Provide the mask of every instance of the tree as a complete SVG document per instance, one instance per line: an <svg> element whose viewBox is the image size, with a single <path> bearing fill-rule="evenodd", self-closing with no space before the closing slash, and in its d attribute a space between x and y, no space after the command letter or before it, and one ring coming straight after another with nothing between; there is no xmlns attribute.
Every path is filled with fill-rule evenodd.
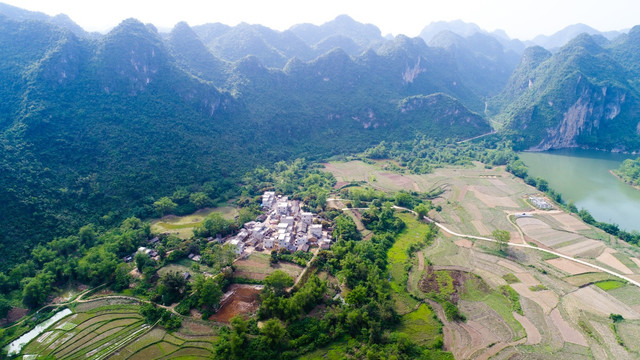
<svg viewBox="0 0 640 360"><path fill-rule="evenodd" d="M173 202L170 198L165 196L161 198L153 203L155 210L160 216L163 216L167 214L172 212L177 206L177 204Z"/></svg>
<svg viewBox="0 0 640 360"><path fill-rule="evenodd" d="M172 304L178 300L179 300L184 291L187 284L187 281L181 273L175 271L166 273L160 280L157 290L163 304L168 305Z"/></svg>
<svg viewBox="0 0 640 360"><path fill-rule="evenodd" d="M618 314L611 313L609 317L615 323L617 323L623 321L624 319L622 315Z"/></svg>
<svg viewBox="0 0 640 360"><path fill-rule="evenodd" d="M336 217L335 222L336 224L334 228L333 235L336 240L360 240L360 234L357 229L356 225L350 217L343 215L339 215L341 216Z"/></svg>
<svg viewBox="0 0 640 360"><path fill-rule="evenodd" d="M498 241L499 250L504 253L507 249L508 248L508 244L511 235L509 231L505 230L499 230L497 229L492 232L492 236Z"/></svg>
<svg viewBox="0 0 640 360"><path fill-rule="evenodd" d="M137 252L134 258L138 271L142 272L144 268L151 265L152 261L148 255L142 252Z"/></svg>
<svg viewBox="0 0 640 360"><path fill-rule="evenodd" d="M286 288L293 285L293 280L288 274L281 270L275 270L271 275L267 276L264 280L265 289L268 289L278 296L282 296L285 292Z"/></svg>
<svg viewBox="0 0 640 360"><path fill-rule="evenodd" d="M1 295L0 296L0 319L6 317L8 313L11 309L12 307L8 301Z"/></svg>
<svg viewBox="0 0 640 360"><path fill-rule="evenodd" d="M223 294L220 286L216 280L212 278L208 278L202 285L198 293L198 306L203 307L212 308L218 305L221 298Z"/></svg>
<svg viewBox="0 0 640 360"><path fill-rule="evenodd" d="M430 209L431 208L427 205L425 204L418 204L414 209L414 210L417 214L417 217L420 221L421 220L425 217L426 217Z"/></svg>
<svg viewBox="0 0 640 360"><path fill-rule="evenodd" d="M214 236L218 234L225 235L231 231L232 227L232 223L224 218L220 213L216 212L212 212L203 220L202 224L194 229L194 235L198 237Z"/></svg>
<svg viewBox="0 0 640 360"><path fill-rule="evenodd" d="M399 191L401 192L396 193L394 199L396 205L399 206L411 208L413 203L413 199L412 196L408 193L404 191Z"/></svg>
<svg viewBox="0 0 640 360"><path fill-rule="evenodd" d="M200 209L211 205L212 201L206 193L202 192L198 192L191 194L189 197L190 202L197 208Z"/></svg>
<svg viewBox="0 0 640 360"><path fill-rule="evenodd" d="M286 331L284 327L281 322L274 318L273 318L266 321L260 331L264 337L266 342L272 347L279 347L285 335Z"/></svg>
<svg viewBox="0 0 640 360"><path fill-rule="evenodd" d="M248 329L248 324L246 320L239 315L234 316L230 322L232 327L231 332L229 336L230 350L232 355L234 359L239 359L243 358L245 353L246 349L245 345L248 341L246 333Z"/></svg>
<svg viewBox="0 0 640 360"><path fill-rule="evenodd" d="M536 181L538 190L545 192L549 189L548 187L548 183L545 179L538 177L537 176Z"/></svg>
<svg viewBox="0 0 640 360"><path fill-rule="evenodd" d="M129 273L129 266L125 263L120 263L117 267L114 276L114 281L112 285L113 290L118 292L128 288L131 280L131 276Z"/></svg>
<svg viewBox="0 0 640 360"><path fill-rule="evenodd" d="M86 244L84 245L90 246L92 245L96 238L96 232L95 227L93 224L89 224L79 229L78 233L78 237L80 238L81 243Z"/></svg>
<svg viewBox="0 0 640 360"><path fill-rule="evenodd" d="M51 287L48 281L42 276L38 275L36 277L29 279L23 289L23 303L30 308L35 308L39 306L44 303L49 294Z"/></svg>

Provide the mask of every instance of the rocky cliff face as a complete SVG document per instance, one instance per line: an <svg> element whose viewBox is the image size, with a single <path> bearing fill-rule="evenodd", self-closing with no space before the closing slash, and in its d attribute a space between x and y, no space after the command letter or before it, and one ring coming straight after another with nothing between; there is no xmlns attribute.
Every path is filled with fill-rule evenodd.
<svg viewBox="0 0 640 360"><path fill-rule="evenodd" d="M585 137L597 135L600 129L606 127L616 120L622 109L627 96L627 91L613 87L595 87L588 84L579 84L580 92L577 99L562 115L562 121L554 127L546 129L546 137L530 150L546 150L581 146L580 139ZM637 130L638 125L634 126Z"/></svg>
<svg viewBox="0 0 640 360"><path fill-rule="evenodd" d="M621 57L610 47L603 47L590 36L583 34L552 55L541 48L534 48L526 50L522 61L512 76L507 87L500 96L495 99L493 106L504 106L499 117L507 123L507 128L515 133L514 139L523 147L533 150L544 150L571 147L582 147L624 151L636 151L640 149L640 141L638 137L638 120L640 97L635 78L628 65L620 62Z"/></svg>

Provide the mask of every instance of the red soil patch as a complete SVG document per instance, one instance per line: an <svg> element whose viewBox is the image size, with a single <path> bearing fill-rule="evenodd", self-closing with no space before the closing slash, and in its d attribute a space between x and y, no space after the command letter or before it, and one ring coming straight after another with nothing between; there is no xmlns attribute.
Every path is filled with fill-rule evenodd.
<svg viewBox="0 0 640 360"><path fill-rule="evenodd" d="M259 296L260 290L254 286L243 285L239 284L232 284L227 292L221 301L221 307L216 314L213 315L208 319L219 322L229 323L230 319L239 314L244 314L253 313L259 308Z"/></svg>
<svg viewBox="0 0 640 360"><path fill-rule="evenodd" d="M384 177L388 179L395 185L399 187L405 188L407 189L413 187L413 180L409 178L399 174L387 173L380 173L380 176Z"/></svg>
<svg viewBox="0 0 640 360"><path fill-rule="evenodd" d="M6 318L2 319L0 319L0 326L3 326L14 322L20 319L26 315L27 315L28 311L28 309L13 307L8 313Z"/></svg>
<svg viewBox="0 0 640 360"><path fill-rule="evenodd" d="M459 293L463 290L464 282L473 277L473 275L465 271L457 270L437 270L440 271L446 271L451 276L454 290L450 295L448 300L454 303L458 303L460 297ZM425 274L419 283L419 289L425 293L431 293L440 294L441 292L440 286L437 275L434 268L431 266L427 266ZM480 282L479 286L486 287L485 282ZM488 288L482 290L488 291Z"/></svg>
<svg viewBox="0 0 640 360"><path fill-rule="evenodd" d="M345 186L350 184L352 182L341 181L340 182L336 182L336 184L334 186L335 189L340 189Z"/></svg>

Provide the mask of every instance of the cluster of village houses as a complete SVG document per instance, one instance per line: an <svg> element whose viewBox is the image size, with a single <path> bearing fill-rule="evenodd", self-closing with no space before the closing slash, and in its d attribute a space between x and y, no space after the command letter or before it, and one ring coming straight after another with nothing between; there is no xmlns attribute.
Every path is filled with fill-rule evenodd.
<svg viewBox="0 0 640 360"><path fill-rule="evenodd" d="M291 252L300 251L308 252L311 247L318 247L322 249L330 248L332 241L330 231L324 231L319 217L311 212L301 211L302 203L297 200L289 200L287 196L276 195L275 192L270 191L263 194L262 201L263 214L259 216L256 220L245 223L239 233L224 238L220 236L207 238L209 242L228 243L232 245L236 255L258 251L270 251L281 249L285 249ZM158 253L153 248L160 240L157 236L150 240L151 248L141 247L137 251L146 254L159 261ZM200 255L194 254L189 254L189 259L200 262ZM125 262L131 262L136 254L123 258Z"/></svg>
<svg viewBox="0 0 640 360"><path fill-rule="evenodd" d="M275 192L264 192L262 199L262 207L265 213L255 221L245 223L242 230L229 241L239 256L249 247L258 251L265 250L270 251L274 249L285 249L291 252L300 251L308 252L311 246L317 246L323 249L328 249L331 245L332 239L328 231L323 231L321 220L315 214L301 210L302 205L300 201L290 200L285 196L276 196Z"/></svg>

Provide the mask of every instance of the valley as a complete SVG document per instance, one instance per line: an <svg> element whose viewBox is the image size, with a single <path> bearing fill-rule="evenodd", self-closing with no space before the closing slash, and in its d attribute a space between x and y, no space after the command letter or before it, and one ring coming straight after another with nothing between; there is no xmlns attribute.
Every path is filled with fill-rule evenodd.
<svg viewBox="0 0 640 360"><path fill-rule="evenodd" d="M382 29L341 14L321 24L299 23L277 30L259 24L191 23L183 20L168 28L129 17L102 33L86 31L64 14L53 16L0 3L0 266L0 359L236 359L629 359L640 358L640 238L637 222L640 199L638 191L640 140L640 25L617 31L600 31L581 23L525 41L460 20L427 24L418 36L383 34ZM147 13L164 7L157 3Z"/></svg>

